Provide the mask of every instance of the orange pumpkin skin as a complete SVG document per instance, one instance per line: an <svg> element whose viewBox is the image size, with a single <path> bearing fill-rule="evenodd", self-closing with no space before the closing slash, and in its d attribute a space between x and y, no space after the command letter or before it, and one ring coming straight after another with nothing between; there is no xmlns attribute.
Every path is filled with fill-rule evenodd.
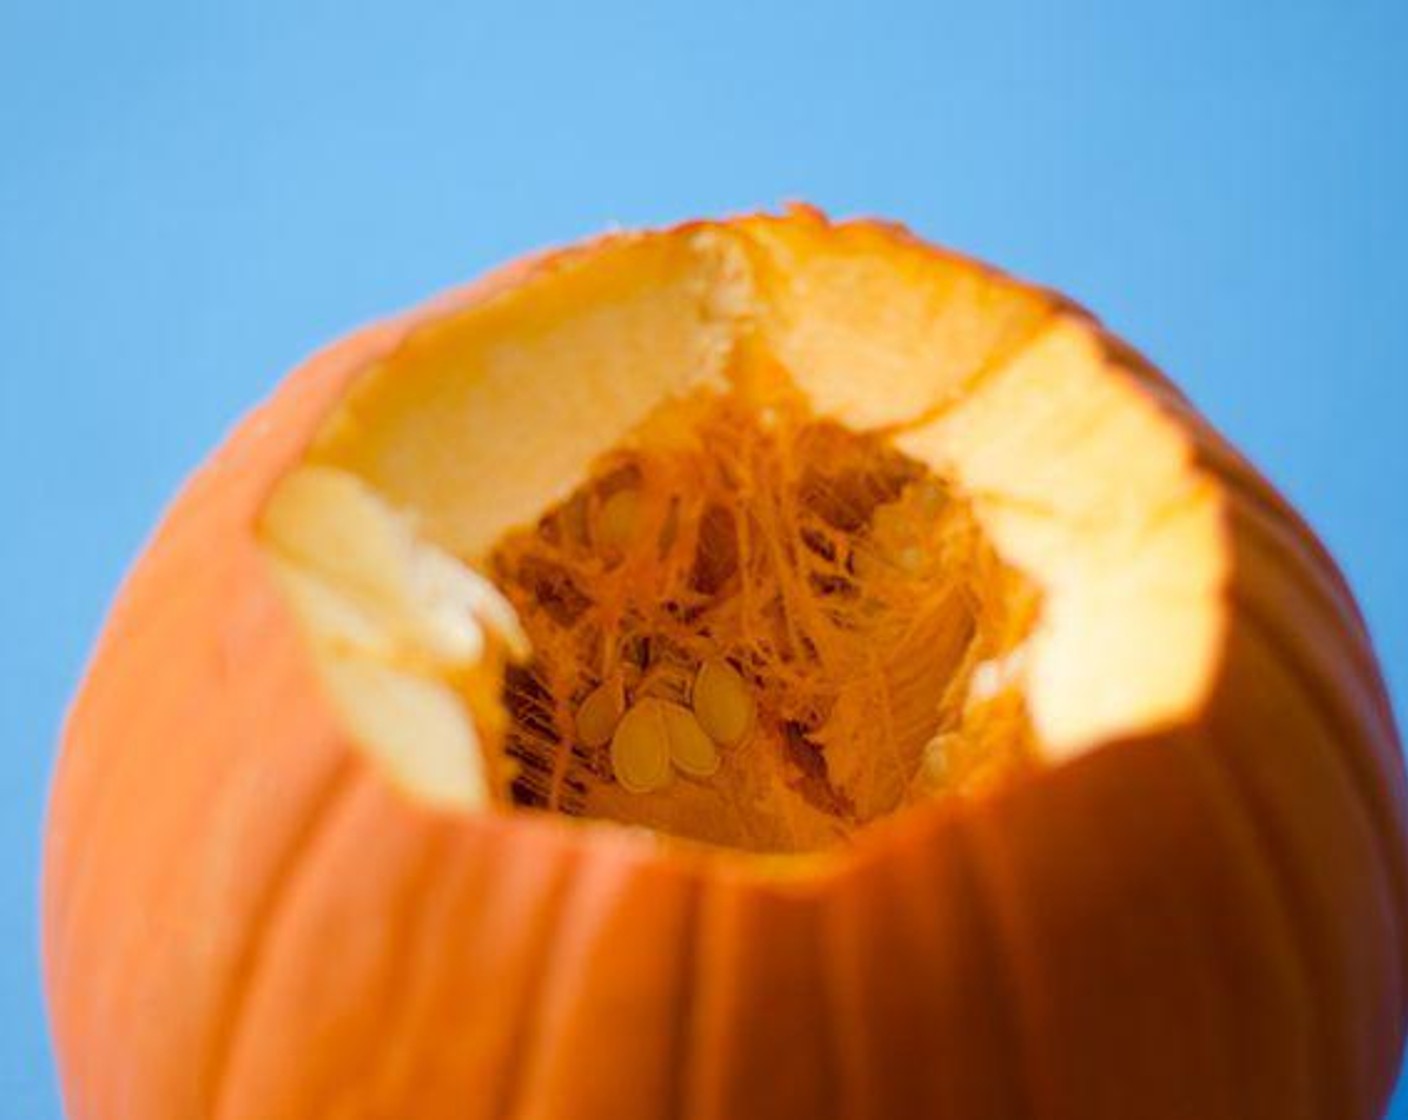
<svg viewBox="0 0 1408 1120"><path fill-rule="evenodd" d="M786 879L539 815L438 813L399 794L348 740L317 687L306 649L257 549L255 515L357 372L393 349L414 324L556 267L552 256L502 273L410 316L360 332L306 364L242 425L178 498L117 600L66 727L49 820L43 904L46 981L66 1105L73 1120L304 1120L311 1117L583 1118L948 1117L954 1120L1369 1120L1390 1095L1408 1020L1408 803L1394 722L1362 622L1335 567L1302 523L1153 370L1110 338L1106 353L1194 435L1203 465L1223 486L1232 564L1223 665L1201 718L1176 730L1102 748L980 799L943 801L885 824L834 874Z"/></svg>

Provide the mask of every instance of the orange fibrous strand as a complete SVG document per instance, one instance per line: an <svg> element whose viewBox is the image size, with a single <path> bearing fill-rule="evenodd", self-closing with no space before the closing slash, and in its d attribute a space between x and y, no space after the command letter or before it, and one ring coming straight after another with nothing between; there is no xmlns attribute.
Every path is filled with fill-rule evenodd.
<svg viewBox="0 0 1408 1120"><path fill-rule="evenodd" d="M501 797L516 806L645 826L665 834L754 851L812 851L846 840L858 829L917 800L971 790L1019 771L1031 757L1021 702L1010 693L972 705L968 683L976 665L1003 657L1022 640L1035 613L1036 596L997 561L964 501L924 466L893 449L881 433L857 433L815 416L780 374L768 381L668 402L598 464L591 478L531 526L508 534L489 557L490 573L517 610L534 650L532 660L506 673ZM615 778L609 744L581 742L576 715L584 701L605 684L622 690L625 708L651 696L688 706L700 666L713 659L732 667L751 694L757 716L742 740L722 747L718 771L704 778L683 774L647 793L626 790Z"/></svg>

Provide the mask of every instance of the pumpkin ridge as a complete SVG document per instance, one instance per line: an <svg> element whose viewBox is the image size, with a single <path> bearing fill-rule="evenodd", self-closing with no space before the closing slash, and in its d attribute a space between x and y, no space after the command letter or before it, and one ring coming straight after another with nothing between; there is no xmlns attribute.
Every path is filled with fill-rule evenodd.
<svg viewBox="0 0 1408 1120"><path fill-rule="evenodd" d="M245 1011L252 997L260 966L277 914L290 896L290 887L308 854L327 831L338 807L345 804L365 770L350 758L340 762L309 809L305 820L264 892L263 900L256 910L259 919L251 924L246 946L228 984L224 1010L217 1018L218 1030L210 1049L209 1065L202 1079L205 1088L206 1114L217 1120L223 1115L229 1069L238 1051L239 1038L248 1021Z"/></svg>
<svg viewBox="0 0 1408 1120"><path fill-rule="evenodd" d="M398 914L409 908L410 916L395 925L396 934L388 938L388 953L400 966L399 980L393 972L391 986L398 994L386 1013L383 1033L387 1040L369 1061L360 1083L368 1087L364 1098L374 1101L398 1099L396 1090L406 1081L403 1069L414 1061L413 1049L420 1040L417 1024L417 1004L423 1004L434 959L434 946L424 944L431 914L443 913L454 901L450 891L444 887L427 899L432 884L445 877L436 873L452 845L452 838L442 828L433 829L396 905ZM356 1092L356 1083L343 1086L343 1093ZM336 1114L338 1101L330 1102L329 1112Z"/></svg>
<svg viewBox="0 0 1408 1120"><path fill-rule="evenodd" d="M1010 1010L1008 1036L1015 1053L1012 1068L1023 1108L1016 1120L1047 1120L1044 1102L1042 1066L1035 1043L1037 1032L1033 1031L1023 1010L1032 1005L1026 994L1030 982L1015 945L1015 921L1001 897L1004 889L999 883L1005 873L998 867L1011 861L1003 853L1001 837L983 817L961 818L956 824L951 839L971 888L970 892L982 924L991 932L992 955L998 963L996 971L1010 997L1003 1002Z"/></svg>
<svg viewBox="0 0 1408 1120"><path fill-rule="evenodd" d="M1332 751L1350 771L1361 798L1376 809L1371 814L1387 847L1387 863L1408 875L1408 851L1389 839L1408 839L1408 807L1403 804L1404 784L1392 767L1395 725L1391 711L1380 707L1374 681L1353 670L1341 673L1308 660L1305 653L1291 653L1307 647L1278 623L1279 613L1266 608L1256 587L1244 582L1234 589L1232 601L1262 637L1283 668L1303 689L1321 713L1333 743L1348 742L1349 748ZM1368 731L1369 754L1355 748L1363 741L1351 733L1358 726ZM1404 882L1403 897L1408 900L1408 882ZM1408 903L1402 909L1408 917Z"/></svg>
<svg viewBox="0 0 1408 1120"><path fill-rule="evenodd" d="M495 1103L489 1114L493 1120L516 1120L530 1095L535 1052L550 998L555 960L560 953L559 932L576 901L580 899L589 877L583 874L591 865L577 854L568 852L558 856L551 887L540 903L532 939L532 954L538 961L527 990L514 1012L513 1038L504 1068L500 1071Z"/></svg>
<svg viewBox="0 0 1408 1120"><path fill-rule="evenodd" d="M1294 864L1285 853L1285 844L1276 840L1271 823L1262 818L1262 798L1254 794L1232 752L1200 749L1196 744L1187 751L1195 766L1201 763L1241 811L1228 814L1232 821L1242 821L1268 891L1275 902L1280 919L1278 925L1299 980L1299 992L1309 1012L1304 1018L1305 1051L1300 1057L1303 1070L1318 1069L1318 1074L1307 1079L1318 1102L1314 1110L1324 1120L1335 1120L1327 1059L1328 1048L1321 1023L1326 1018L1322 988L1307 937L1308 923L1304 920L1310 908L1303 902L1306 892L1297 888Z"/></svg>
<svg viewBox="0 0 1408 1120"><path fill-rule="evenodd" d="M1405 834L1382 791L1382 784L1366 771L1366 767L1378 768L1352 748L1324 751L1344 780L1347 795L1357 806L1382 863L1392 869L1379 889L1390 903L1389 914L1395 928L1395 942L1406 948L1396 966L1401 1021L1408 1022L1408 972L1403 959L1408 953L1408 893L1396 886L1408 872L1401 842ZM1322 723L1329 744L1354 743L1355 738L1342 734L1342 699L1330 700L1332 691L1301 658L1288 652L1293 648L1258 606L1244 602L1241 606L1248 620L1251 639L1258 640L1265 657L1280 663L1283 672L1297 682L1311 701L1311 709Z"/></svg>
<svg viewBox="0 0 1408 1120"><path fill-rule="evenodd" d="M678 1004L672 1041L666 1111L663 1120L690 1120L694 1096L693 1073L696 1067L694 1048L696 1025L702 988L703 930L702 914L707 903L710 879L696 874L687 874L684 879L685 895L677 980Z"/></svg>
<svg viewBox="0 0 1408 1120"><path fill-rule="evenodd" d="M715 1046L708 1029L716 1011L719 969L717 962L724 952L715 933L727 904L723 892L725 888L716 880L706 876L701 879L694 918L691 1001L685 1006L689 1021L684 1036L688 1041L687 1061L678 1072L681 1088L681 1120L711 1120L709 1086L717 1086Z"/></svg>
<svg viewBox="0 0 1408 1120"><path fill-rule="evenodd" d="M1294 680L1323 725L1327 736L1327 751L1339 761L1382 846L1383 865L1408 875L1408 848L1400 842L1408 838L1408 802L1402 778L1394 772L1396 726L1392 709L1380 704L1381 686L1376 677L1325 660L1326 655L1308 639L1300 624L1285 625L1292 612L1280 611L1268 602L1265 593L1248 585L1234 597L1237 605L1245 613L1251 635L1261 638L1269 653L1289 678ZM1397 874L1389 875L1393 882L1405 884L1394 893L1403 902L1398 908L1408 937L1408 884ZM1313 612L1315 604L1302 601Z"/></svg>
<svg viewBox="0 0 1408 1120"><path fill-rule="evenodd" d="M1299 933L1286 875L1274 853L1270 835L1264 824L1250 812L1252 802L1230 760L1206 748L1182 734L1169 747L1181 753L1192 780L1206 791L1200 798L1222 832L1239 840L1242 851L1250 853L1246 874L1256 880L1274 912L1273 939L1281 945L1281 956L1298 991L1298 1002L1305 1008L1313 1008L1312 974L1305 945ZM1305 1048L1296 1067L1306 1081L1319 1053L1315 1044L1316 1016L1309 1013L1302 1016L1305 1026L1302 1037ZM1243 1103L1233 1100L1230 1107L1241 1110ZM1296 1100L1303 1100L1303 1094L1296 1093ZM1292 1120L1283 1116L1277 1120Z"/></svg>
<svg viewBox="0 0 1408 1120"><path fill-rule="evenodd" d="M489 860L466 858L463 837L455 835L453 829L442 824L436 827L446 851L449 870L438 877L433 900L423 909L413 950L422 966L412 970L413 988L407 995L403 1021L408 1042L402 1048L402 1060L390 1068L385 1079L385 1100L392 1101L405 1099L412 1094L417 1077L422 1074L421 1053L410 1040L417 1040L422 1047L435 1025L438 992L434 970L430 965L435 961L440 940L457 927L454 920L465 897L483 888L494 871Z"/></svg>
<svg viewBox="0 0 1408 1120"><path fill-rule="evenodd" d="M1343 651L1352 661L1355 672L1376 685L1373 689L1375 705L1386 718L1392 717L1372 654L1372 639L1362 619L1348 608L1351 601L1330 574L1321 570L1312 556L1296 546L1296 540L1282 522L1266 511L1233 495L1236 505L1231 517L1242 547L1255 553L1259 566L1278 567L1281 575L1323 623L1343 638Z"/></svg>
<svg viewBox="0 0 1408 1120"><path fill-rule="evenodd" d="M823 1056L828 1073L830 1092L826 1095L830 1120L864 1120L864 1116L854 1111L857 1100L854 1088L856 1080L852 1051L844 1042L839 1026L837 960L832 952L832 923L828 921L823 899L813 896L804 903L811 911L809 942L821 1028Z"/></svg>
<svg viewBox="0 0 1408 1120"><path fill-rule="evenodd" d="M868 1106L867 1079L863 1066L866 1038L875 1032L876 1024L865 1019L854 995L855 957L858 947L848 934L848 926L853 925L843 914L841 902L832 891L817 901L818 915L814 924L819 945L818 961L828 1029L826 1034L831 1043L832 1061L837 1071L837 1120L869 1120L874 1110ZM855 874L865 875L870 869L857 869Z"/></svg>
<svg viewBox="0 0 1408 1120"><path fill-rule="evenodd" d="M1393 849L1381 812L1386 802L1365 792L1382 788L1364 778L1365 768L1375 764L1356 752L1337 749L1345 740L1345 700L1340 690L1328 685L1324 678L1291 653L1276 627L1268 624L1258 606L1244 606L1244 639L1265 664L1255 672L1264 677L1267 665L1300 687L1306 699L1305 717L1319 726L1319 742L1299 745L1302 755L1318 760L1339 781L1339 798L1352 815L1337 812L1339 826L1353 828L1349 820L1358 821L1357 835L1382 861L1367 868L1377 903L1375 916L1389 928L1385 942L1398 948L1383 963L1395 973L1387 990L1394 992L1392 1017L1401 1030L1408 1007L1408 975L1405 971L1404 917L1392 868L1399 866L1399 851ZM1268 786L1253 805L1261 815L1277 821L1280 831L1293 838L1296 813L1275 790ZM1361 1085L1364 1080L1353 1059L1357 1057L1372 1069L1382 1055L1364 1052L1360 1038L1347 1036L1340 1070L1345 1086ZM1333 892L1334 884L1324 882L1312 895L1321 905L1304 907L1307 929L1318 915L1320 928L1334 930L1334 910L1323 905L1325 894ZM1350 958L1328 946L1323 951L1332 970L1342 974ZM1348 986L1325 978L1324 969L1312 969L1312 978L1338 993ZM1355 996L1362 1005L1367 990L1380 991L1379 982L1366 987L1362 979ZM1237 758L1237 764L1247 782L1255 771L1248 760ZM1341 938L1363 944L1362 930ZM1336 1106L1329 1116L1344 1115L1343 1106ZM1284 847L1305 847L1287 838ZM1377 1088L1385 1097L1392 1083ZM1347 1028L1351 1020L1344 1016L1338 1022ZM1302 882L1318 881L1302 874ZM1291 868L1300 866L1287 855ZM1311 890L1300 893L1311 898Z"/></svg>

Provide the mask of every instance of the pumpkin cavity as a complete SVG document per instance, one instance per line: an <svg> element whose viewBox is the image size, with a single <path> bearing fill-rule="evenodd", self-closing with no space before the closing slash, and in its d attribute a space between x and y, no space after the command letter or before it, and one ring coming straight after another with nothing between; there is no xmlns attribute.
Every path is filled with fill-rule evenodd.
<svg viewBox="0 0 1408 1120"><path fill-rule="evenodd" d="M326 686L359 742L412 793L457 808L543 811L649 828L659 833L753 852L820 850L919 799L974 790L1028 766L1034 753L1014 674L993 686L1035 618L1036 594L995 558L964 500L942 479L875 433L860 434L815 416L782 370L775 368L666 401L593 465L587 478L530 523L504 533L484 557L459 556L426 538L416 516L344 469L310 462L284 478L264 512L262 530L279 580L317 648Z"/></svg>
<svg viewBox="0 0 1408 1120"><path fill-rule="evenodd" d="M518 807L644 826L662 833L756 852L822 849L916 800L972 790L1031 762L1030 736L1017 694L1000 687L974 691L1025 637L1037 598L997 562L964 502L944 481L875 434L858 434L815 416L778 370L772 381L668 402L597 463L591 477L531 524L508 534L492 550L485 570L513 606L533 654L506 674L504 751L513 773L505 796Z"/></svg>

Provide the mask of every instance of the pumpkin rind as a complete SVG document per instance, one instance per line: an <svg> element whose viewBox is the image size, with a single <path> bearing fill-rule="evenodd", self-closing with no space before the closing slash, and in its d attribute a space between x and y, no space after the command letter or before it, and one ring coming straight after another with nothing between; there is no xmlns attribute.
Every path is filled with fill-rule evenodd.
<svg viewBox="0 0 1408 1120"><path fill-rule="evenodd" d="M123 588L66 725L47 833L44 903L46 980L67 1109L73 1120L295 1119L315 1116L713 1118L950 1116L958 1120L1371 1119L1388 1100L1408 1023L1408 803L1396 729L1363 624L1332 562L1307 528L1143 360L1098 332L1107 360L1186 430L1222 495L1230 567L1224 637L1214 687L1194 719L1097 749L974 800L952 801L878 825L852 858L817 876L759 875L737 860L648 845L624 833L529 815L442 813L400 795L351 743L318 688L305 645L258 549L253 527L263 503L359 371L393 351L416 322L491 296L590 247L518 267L408 317L358 334L310 362L244 423L179 497ZM877 252L933 253L883 227L864 227Z"/></svg>

